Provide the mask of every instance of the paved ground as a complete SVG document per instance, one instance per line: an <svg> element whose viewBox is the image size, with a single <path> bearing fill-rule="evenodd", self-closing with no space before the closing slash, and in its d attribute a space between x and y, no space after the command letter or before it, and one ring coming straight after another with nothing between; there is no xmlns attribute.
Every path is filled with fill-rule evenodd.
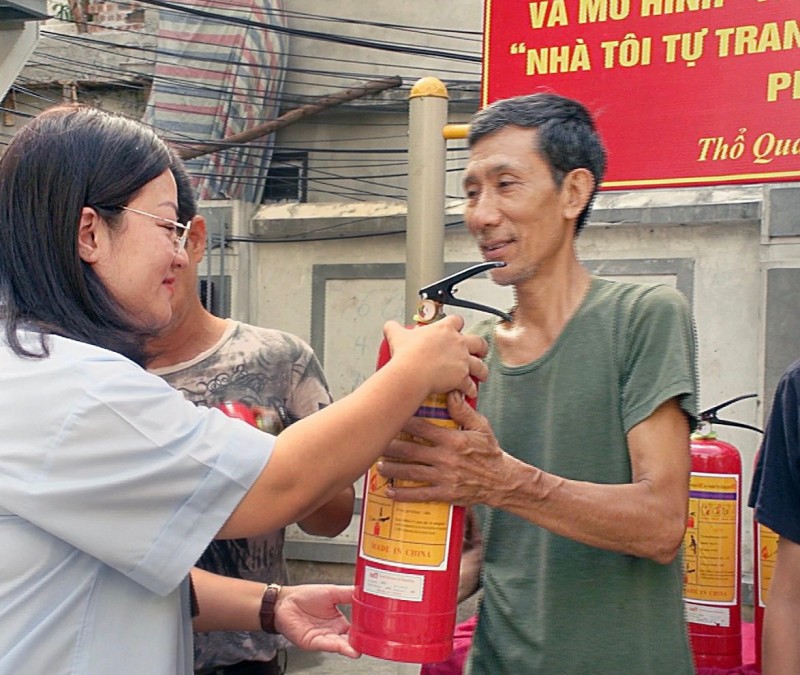
<svg viewBox="0 0 800 675"><path fill-rule="evenodd" d="M290 650L288 656L288 664L287 675L418 675L420 666L413 664L404 664L363 656L355 661L339 655L314 653L295 650Z"/></svg>

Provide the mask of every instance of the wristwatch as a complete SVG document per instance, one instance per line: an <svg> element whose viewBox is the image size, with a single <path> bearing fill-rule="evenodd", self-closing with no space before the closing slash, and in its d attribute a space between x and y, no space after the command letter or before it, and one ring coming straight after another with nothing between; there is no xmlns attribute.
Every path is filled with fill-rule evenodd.
<svg viewBox="0 0 800 675"><path fill-rule="evenodd" d="M279 634L275 627L275 606L282 587L278 584L270 583L265 588L260 607L259 614L261 627L264 632L272 634Z"/></svg>

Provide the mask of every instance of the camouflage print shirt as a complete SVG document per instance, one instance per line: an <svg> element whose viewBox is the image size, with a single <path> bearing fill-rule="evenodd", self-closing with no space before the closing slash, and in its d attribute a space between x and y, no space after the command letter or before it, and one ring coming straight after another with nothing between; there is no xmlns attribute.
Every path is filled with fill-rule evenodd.
<svg viewBox="0 0 800 675"><path fill-rule="evenodd" d="M310 347L296 336L277 330L257 327L232 321L216 345L187 362L152 370L197 405L213 406L226 401L239 401L257 409L275 410L282 407L293 418L302 418L328 405L331 401L329 389L320 364ZM198 567L224 575L268 582L287 583L287 570L283 555L284 531L279 530L257 538L213 541L198 562ZM258 632L225 632L195 633L195 669L202 669L227 665L245 660L270 661L284 643L283 638Z"/></svg>

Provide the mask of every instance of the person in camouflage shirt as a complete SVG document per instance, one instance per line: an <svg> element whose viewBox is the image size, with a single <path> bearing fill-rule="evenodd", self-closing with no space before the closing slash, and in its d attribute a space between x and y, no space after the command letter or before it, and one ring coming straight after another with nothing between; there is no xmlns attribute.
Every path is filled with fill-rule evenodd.
<svg viewBox="0 0 800 675"><path fill-rule="evenodd" d="M274 329L258 327L214 316L204 308L197 292L198 265L205 252L206 230L204 218L196 214L196 205L188 178L178 174L179 221L193 220L187 247L189 266L178 271L173 300L173 319L168 329L149 343L149 370L163 378L195 404L209 407L228 402L242 403L249 407L263 423L264 430L276 434L286 425L329 405L331 397L322 368L311 348L296 336ZM286 644L282 637L261 632L213 632L195 634L195 669L197 673L228 675L271 675L281 672L276 653ZM256 538L213 541L197 563L201 568L228 576L281 584L289 580L283 555L284 529ZM351 520L355 491L351 487L297 524L308 534L332 537L342 532Z"/></svg>

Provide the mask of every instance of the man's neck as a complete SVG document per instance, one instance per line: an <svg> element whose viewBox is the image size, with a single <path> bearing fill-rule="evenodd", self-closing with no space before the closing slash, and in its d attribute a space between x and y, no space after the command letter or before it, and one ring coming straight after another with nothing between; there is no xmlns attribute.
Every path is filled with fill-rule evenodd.
<svg viewBox="0 0 800 675"><path fill-rule="evenodd" d="M229 323L227 319L216 317L199 304L173 325L169 326L162 334L150 341L149 350L154 356L148 363L148 368L152 369L166 367L189 361L215 345L222 337Z"/></svg>
<svg viewBox="0 0 800 675"><path fill-rule="evenodd" d="M558 334L580 305L590 285L591 277L581 264L576 259L573 264L562 267L552 272L543 270L527 282L514 288L516 304L514 314L514 324L535 327L550 333L554 331Z"/></svg>
<svg viewBox="0 0 800 675"><path fill-rule="evenodd" d="M502 361L509 365L523 365L536 360L547 352L579 308L591 284L591 276L576 260L574 265L562 267L554 274L541 273L527 282L514 287L516 304L512 314L513 322L501 324L496 334L496 340Z"/></svg>

